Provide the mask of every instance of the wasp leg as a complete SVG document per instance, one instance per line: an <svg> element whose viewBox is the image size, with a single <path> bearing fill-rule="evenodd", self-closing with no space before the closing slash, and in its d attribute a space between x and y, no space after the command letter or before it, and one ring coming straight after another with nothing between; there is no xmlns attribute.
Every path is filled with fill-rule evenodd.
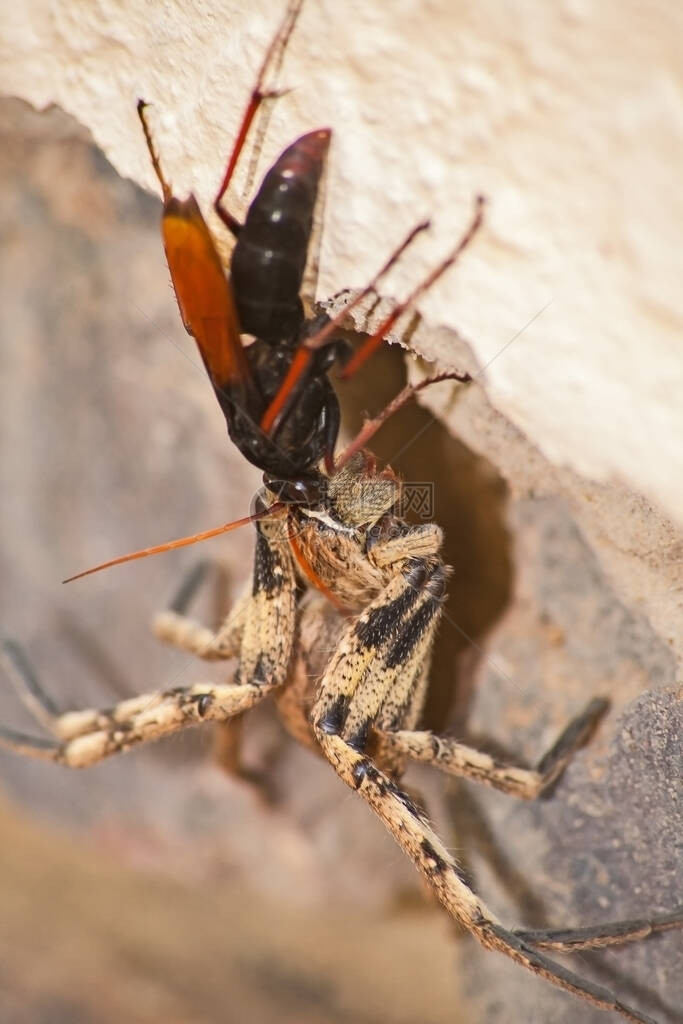
<svg viewBox="0 0 683 1024"><path fill-rule="evenodd" d="M262 62L238 131L222 182L214 201L214 210L234 237L238 237L243 225L221 204L231 180L254 118L264 100L270 98L275 98L280 94L276 89L266 87L265 81L269 74L276 76L280 68L289 39L294 28L300 11L302 0L293 0L288 5L286 12L267 50Z"/></svg>
<svg viewBox="0 0 683 1024"><path fill-rule="evenodd" d="M340 375L342 379L348 379L355 374L386 338L393 326L406 310L414 306L417 301L458 259L462 253L469 245L481 227L483 220L484 196L477 196L473 215L469 224L458 243L439 265L435 267L413 290L405 300L397 304L393 310L382 322L371 336L365 339L344 367Z"/></svg>
<svg viewBox="0 0 683 1024"><path fill-rule="evenodd" d="M384 743L406 757L432 765L448 774L462 776L482 782L503 792L526 799L535 799L556 782L577 750L588 740L608 706L607 700L593 699L578 716L571 721L551 748L533 769L524 768L500 761L487 754L452 739L438 736L430 732L401 730L382 732L381 736Z"/></svg>

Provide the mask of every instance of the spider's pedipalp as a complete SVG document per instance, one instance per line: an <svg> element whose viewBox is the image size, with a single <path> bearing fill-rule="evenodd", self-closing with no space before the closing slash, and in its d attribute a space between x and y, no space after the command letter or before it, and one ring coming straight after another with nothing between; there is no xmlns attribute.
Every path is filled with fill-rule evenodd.
<svg viewBox="0 0 683 1024"><path fill-rule="evenodd" d="M530 769L503 762L482 751L477 750L448 737L442 737L430 732L403 730L381 732L382 741L398 753L411 759L432 765L448 774L465 777L482 782L503 792L526 799L535 799L556 782L577 750L587 741L608 707L608 701L596 698L577 716L571 721L551 748L540 760L536 768Z"/></svg>

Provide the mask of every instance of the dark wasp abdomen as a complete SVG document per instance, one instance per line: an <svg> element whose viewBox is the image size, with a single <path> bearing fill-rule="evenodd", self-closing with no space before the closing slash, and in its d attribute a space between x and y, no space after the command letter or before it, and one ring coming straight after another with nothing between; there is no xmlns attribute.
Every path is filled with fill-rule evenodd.
<svg viewBox="0 0 683 1024"><path fill-rule="evenodd" d="M233 252L231 263L231 275L241 330L267 342L279 342L297 334L303 322L303 309L299 294L305 268L318 188L331 135L330 130L324 129L304 135L287 148L266 175L259 191L251 204Z"/></svg>

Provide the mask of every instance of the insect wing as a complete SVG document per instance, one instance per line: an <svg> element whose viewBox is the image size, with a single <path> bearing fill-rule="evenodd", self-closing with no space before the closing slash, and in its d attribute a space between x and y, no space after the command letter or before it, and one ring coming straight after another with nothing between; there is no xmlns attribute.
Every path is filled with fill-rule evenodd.
<svg viewBox="0 0 683 1024"><path fill-rule="evenodd" d="M246 393L250 388L251 376L240 337L240 328L232 291L211 235L194 197L182 201L172 197L165 203L162 224L162 230L167 260L181 316L187 330L195 339L208 372L215 388Z"/></svg>

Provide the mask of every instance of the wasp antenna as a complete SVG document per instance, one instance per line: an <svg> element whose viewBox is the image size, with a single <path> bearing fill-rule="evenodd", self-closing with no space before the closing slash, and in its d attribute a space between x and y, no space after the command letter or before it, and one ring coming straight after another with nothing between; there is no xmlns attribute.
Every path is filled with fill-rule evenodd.
<svg viewBox="0 0 683 1024"><path fill-rule="evenodd" d="M255 522L281 510L285 506L285 502L278 502L261 511L206 531L127 554L107 561L76 574L62 581L65 584L114 566L197 543L231 531L249 523Z"/></svg>
<svg viewBox="0 0 683 1024"><path fill-rule="evenodd" d="M171 198L172 190L163 173L158 155L155 149L150 129L146 118L145 111L149 104L141 98L137 101L137 111L142 127L145 139L153 167L162 189L163 198L165 202Z"/></svg>

